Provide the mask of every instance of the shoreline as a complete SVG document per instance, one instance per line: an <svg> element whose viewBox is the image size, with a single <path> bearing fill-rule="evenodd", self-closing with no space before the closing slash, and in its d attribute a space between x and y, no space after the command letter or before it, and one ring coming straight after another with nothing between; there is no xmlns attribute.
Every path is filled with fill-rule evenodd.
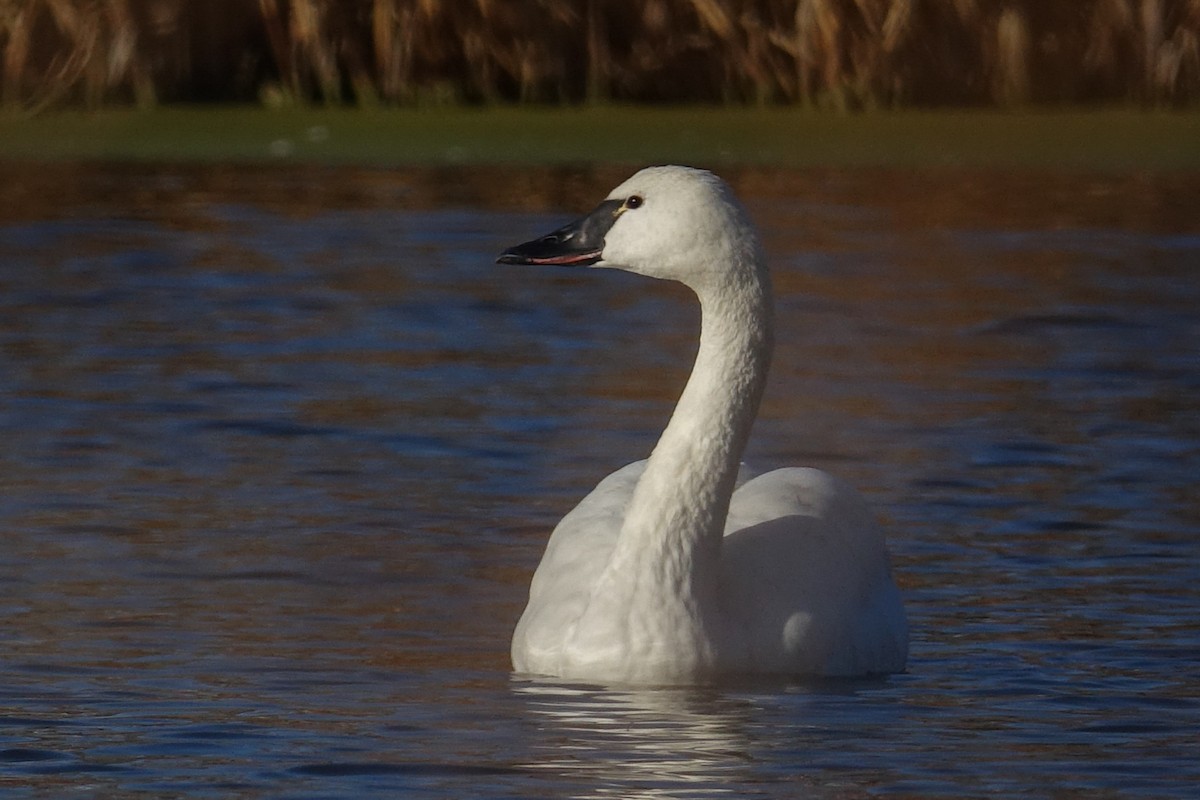
<svg viewBox="0 0 1200 800"><path fill-rule="evenodd" d="M1047 169L1090 172L1200 171L1200 112L1115 109L1004 112L988 110L897 111L842 115L785 108L745 109L682 107L593 106L570 109L537 109L506 107L383 110L185 106L138 110L61 111L30 117L0 114L0 162L85 162L300 164L376 166L568 165L677 162L713 166L772 166L782 168L962 168Z"/></svg>

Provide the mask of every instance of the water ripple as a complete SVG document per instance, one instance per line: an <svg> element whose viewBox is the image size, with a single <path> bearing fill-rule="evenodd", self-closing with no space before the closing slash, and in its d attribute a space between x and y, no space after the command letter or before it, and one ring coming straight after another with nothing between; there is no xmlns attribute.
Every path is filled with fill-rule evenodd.
<svg viewBox="0 0 1200 800"><path fill-rule="evenodd" d="M26 796L740 797L1189 796L1200 781L1200 688L1199 563L1200 387L1200 237L1160 220L1177 182L1116 181L1110 199L1052 215L1000 175L924 176L918 194L899 175L738 174L777 268L780 344L749 459L762 467L805 462L836 472L865 490L885 520L914 635L908 672L871 681L775 681L664 691L518 680L509 675L508 639L550 527L602 475L650 451L686 376L698 318L686 293L619 274L495 268L495 252L579 209L562 199L531 213L530 185L569 179L563 198L602 194L606 170L512 176L350 170L217 172L126 166L104 174L95 195L0 221L0 619L0 784ZM1070 178L1044 176L1070 198Z"/></svg>

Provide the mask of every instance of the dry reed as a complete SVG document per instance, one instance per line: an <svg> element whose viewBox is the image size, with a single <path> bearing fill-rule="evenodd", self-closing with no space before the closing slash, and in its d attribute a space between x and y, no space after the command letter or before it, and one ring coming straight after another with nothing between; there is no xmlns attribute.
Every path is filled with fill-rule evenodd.
<svg viewBox="0 0 1200 800"><path fill-rule="evenodd" d="M1200 0L646 0L640 3L588 0L208 0L0 0L0 104L32 110L57 105L205 100L409 105L454 102L664 102L782 103L845 109L876 107L1122 101L1158 105L1195 103L1200 97Z"/></svg>

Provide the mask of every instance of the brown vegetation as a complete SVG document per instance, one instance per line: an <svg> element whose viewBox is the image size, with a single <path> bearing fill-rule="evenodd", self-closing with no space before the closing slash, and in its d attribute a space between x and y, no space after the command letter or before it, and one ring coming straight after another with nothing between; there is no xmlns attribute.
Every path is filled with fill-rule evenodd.
<svg viewBox="0 0 1200 800"><path fill-rule="evenodd" d="M647 0L638 3L596 0L0 0L0 103L34 110L53 105L193 101L292 103L427 104L453 102L579 102L583 101L781 103L844 109L919 105L1132 102L1152 105L1194 103L1200 96L1200 0Z"/></svg>

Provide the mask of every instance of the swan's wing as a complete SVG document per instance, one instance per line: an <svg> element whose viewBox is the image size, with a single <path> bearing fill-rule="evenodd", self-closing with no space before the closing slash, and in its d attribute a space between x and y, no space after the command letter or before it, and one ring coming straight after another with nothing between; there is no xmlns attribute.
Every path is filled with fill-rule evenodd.
<svg viewBox="0 0 1200 800"><path fill-rule="evenodd" d="M637 461L607 476L560 521L552 533L531 583L530 594L532 600L548 590L551 585L561 582L579 588L590 588L591 581L581 579L592 573L598 574L607 562L615 544L632 492L645 466L645 461Z"/></svg>
<svg viewBox="0 0 1200 800"><path fill-rule="evenodd" d="M746 482L733 494L722 554L722 598L730 623L743 633L731 635L742 644L747 668L832 675L894 672L903 668L907 651L907 625L899 592L892 578L884 537L866 503L852 487L815 469L787 469L770 472Z"/></svg>
<svg viewBox="0 0 1200 800"><path fill-rule="evenodd" d="M726 536L735 531L766 521L787 516L799 515L817 517L839 516L865 524L873 519L864 500L852 486L821 470L810 468L786 468L776 470L746 479L740 475L738 487L732 497L725 531Z"/></svg>
<svg viewBox="0 0 1200 800"><path fill-rule="evenodd" d="M590 591L595 579L607 564L616 543L633 491L645 468L646 460L641 460L630 464L607 476L570 512L561 520L552 533L530 587L531 601L547 592L564 595L580 591ZM738 472L737 487L743 486L755 474L743 465ZM564 588L556 592L554 586L561 583Z"/></svg>
<svg viewBox="0 0 1200 800"><path fill-rule="evenodd" d="M514 634L512 645L514 664L519 671L554 672L544 666L547 659L555 659L568 630L582 613L596 581L608 562L614 548L634 488L645 467L645 461L637 461L607 476L555 527L531 583L528 603Z"/></svg>

